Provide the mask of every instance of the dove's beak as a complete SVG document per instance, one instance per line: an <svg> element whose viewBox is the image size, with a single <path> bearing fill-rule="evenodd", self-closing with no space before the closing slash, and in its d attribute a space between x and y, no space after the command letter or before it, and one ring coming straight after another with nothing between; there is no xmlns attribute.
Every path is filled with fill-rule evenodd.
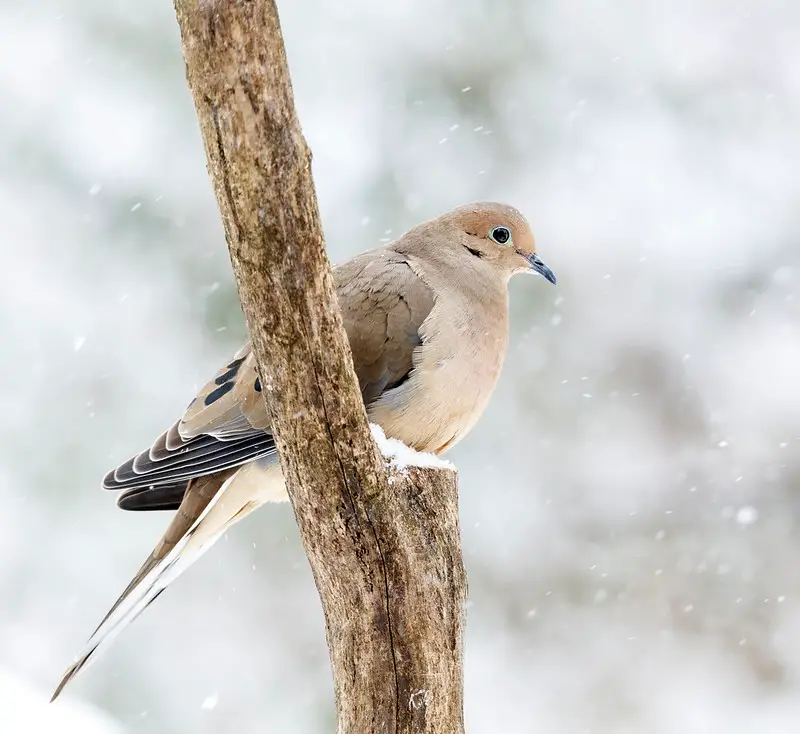
<svg viewBox="0 0 800 734"><path fill-rule="evenodd" d="M535 253L529 254L523 253L518 251L528 262L533 271L540 274L547 280L553 284L557 284L557 278L551 269L545 265L543 261Z"/></svg>

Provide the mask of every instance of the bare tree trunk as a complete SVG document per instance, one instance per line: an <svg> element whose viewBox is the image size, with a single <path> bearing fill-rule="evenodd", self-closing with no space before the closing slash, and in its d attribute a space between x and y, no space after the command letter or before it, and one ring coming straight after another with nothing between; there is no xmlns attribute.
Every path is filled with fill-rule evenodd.
<svg viewBox="0 0 800 734"><path fill-rule="evenodd" d="M275 0L175 0L187 71L241 299L259 367L288 489L324 610L335 688L339 733L416 732L457 734L463 731L462 651L466 581L460 547L456 472L445 469L412 468L404 472L388 468L371 437L335 295L322 232L311 171L311 155L297 119Z"/></svg>

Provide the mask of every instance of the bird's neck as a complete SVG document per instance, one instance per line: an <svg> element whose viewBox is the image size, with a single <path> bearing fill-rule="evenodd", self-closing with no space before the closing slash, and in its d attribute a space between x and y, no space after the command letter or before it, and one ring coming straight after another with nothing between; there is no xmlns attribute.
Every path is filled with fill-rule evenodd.
<svg viewBox="0 0 800 734"><path fill-rule="evenodd" d="M507 324L508 316L508 278L489 264L473 258L460 260L454 263L445 257L436 258L426 254L425 258L417 257L411 253L405 253L412 268L421 279L429 285L434 293L447 293L448 297L461 304L463 310L474 318L485 315L495 321L499 316L503 324Z"/></svg>

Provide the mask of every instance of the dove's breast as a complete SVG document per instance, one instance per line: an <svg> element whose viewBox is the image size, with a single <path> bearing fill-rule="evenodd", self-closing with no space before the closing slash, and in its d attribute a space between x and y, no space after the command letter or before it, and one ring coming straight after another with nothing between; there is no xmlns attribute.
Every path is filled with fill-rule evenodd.
<svg viewBox="0 0 800 734"><path fill-rule="evenodd" d="M504 289L478 301L468 298L450 298L445 305L437 303L420 330L422 342L414 354L413 367L408 380L396 388L385 393L368 408L369 419L382 427L387 436L397 439L419 451L439 453L451 447L465 436L477 422L487 405L500 374L508 343L508 320L507 295Z"/></svg>

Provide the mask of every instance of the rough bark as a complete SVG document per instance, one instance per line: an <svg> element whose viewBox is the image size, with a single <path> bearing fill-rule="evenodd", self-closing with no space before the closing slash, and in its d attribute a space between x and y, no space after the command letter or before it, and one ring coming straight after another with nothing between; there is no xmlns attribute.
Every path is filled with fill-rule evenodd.
<svg viewBox="0 0 800 734"><path fill-rule="evenodd" d="M395 470L388 466L371 438L332 284L311 171L311 155L298 123L276 7L273 0L175 0L189 84L196 106L210 172L221 212L239 293L255 351L290 497L324 610L336 698L339 733L348 734L395 732L462 733L462 640L466 586L460 546L456 472L442 469Z"/></svg>

